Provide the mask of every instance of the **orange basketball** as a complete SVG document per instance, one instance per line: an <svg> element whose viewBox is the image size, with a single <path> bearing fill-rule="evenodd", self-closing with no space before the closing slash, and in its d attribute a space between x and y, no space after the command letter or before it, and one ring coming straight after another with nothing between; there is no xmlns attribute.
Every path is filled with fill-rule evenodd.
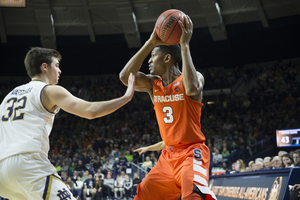
<svg viewBox="0 0 300 200"><path fill-rule="evenodd" d="M180 43L180 39L182 31L180 25L178 22L179 19L185 26L184 18L185 14L181 11L176 9L169 9L171 10L167 10L161 14L158 18L156 22L155 29L158 36L162 41L168 44L173 45Z"/></svg>

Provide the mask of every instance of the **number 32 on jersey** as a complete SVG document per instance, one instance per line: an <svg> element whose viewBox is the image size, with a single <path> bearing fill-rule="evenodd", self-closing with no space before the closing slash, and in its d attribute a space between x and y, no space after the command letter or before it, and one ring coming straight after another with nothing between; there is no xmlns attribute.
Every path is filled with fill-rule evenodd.
<svg viewBox="0 0 300 200"><path fill-rule="evenodd" d="M26 107L27 99L27 97L26 96L22 96L24 97L17 99L19 98L14 97L9 99L6 101L6 106L8 103L7 112L7 113L1 117L1 119L4 123L5 122L9 121L9 118L13 116L12 121L21 120L23 120L25 114L20 111Z"/></svg>

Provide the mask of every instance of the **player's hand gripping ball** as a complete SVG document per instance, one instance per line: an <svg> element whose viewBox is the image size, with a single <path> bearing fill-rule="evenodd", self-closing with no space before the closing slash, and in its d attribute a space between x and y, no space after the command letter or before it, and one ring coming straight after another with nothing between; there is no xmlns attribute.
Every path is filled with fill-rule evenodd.
<svg viewBox="0 0 300 200"><path fill-rule="evenodd" d="M155 29L158 36L162 41L170 45L174 45L179 43L182 31L182 30L178 21L179 19L185 26L185 17L184 19L185 14L181 11L176 9L169 9L171 10L167 10L160 15L157 20L155 25Z"/></svg>

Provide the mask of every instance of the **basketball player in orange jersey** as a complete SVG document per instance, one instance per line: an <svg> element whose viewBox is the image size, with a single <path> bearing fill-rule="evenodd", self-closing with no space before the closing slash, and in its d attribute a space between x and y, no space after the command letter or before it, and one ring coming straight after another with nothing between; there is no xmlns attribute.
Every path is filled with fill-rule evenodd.
<svg viewBox="0 0 300 200"><path fill-rule="evenodd" d="M181 195L182 200L217 199L208 186L210 154L208 147L204 143L205 137L201 131L201 126L200 121L204 80L203 75L195 70L189 48L189 43L192 36L193 26L191 19L186 15L185 20L186 26L179 22L182 29L182 34L180 40L180 46L176 45L168 46L159 39L154 29L150 37L137 53L131 58L120 73L120 79L126 86L128 83L128 78L130 73L136 74L135 91L148 92L153 103L161 135L163 141L151 146L146 150L155 150L164 149L156 165L139 185L137 194L134 200L177 200ZM151 56L148 62L149 66L150 74L147 75L139 71L144 60L151 51ZM179 69L179 63L182 58L182 73Z"/></svg>

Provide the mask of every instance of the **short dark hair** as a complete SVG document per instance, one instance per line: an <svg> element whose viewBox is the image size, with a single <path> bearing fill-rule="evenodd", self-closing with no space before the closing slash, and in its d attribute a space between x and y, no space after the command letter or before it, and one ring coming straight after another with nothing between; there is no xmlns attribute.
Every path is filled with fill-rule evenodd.
<svg viewBox="0 0 300 200"><path fill-rule="evenodd" d="M59 61L63 58L57 50L44 48L38 47L32 47L27 53L24 62L27 73L29 76L31 78L42 73L40 69L40 66L44 63L45 63L50 66L52 61L52 57L53 57L57 58Z"/></svg>
<svg viewBox="0 0 300 200"><path fill-rule="evenodd" d="M287 153L282 156L282 157L286 157L290 159L291 160L292 160L292 156L291 158L290 154Z"/></svg>
<svg viewBox="0 0 300 200"><path fill-rule="evenodd" d="M158 46L159 50L160 51L165 54L170 54L171 56L171 61L172 59L175 64L176 64L180 62L181 60L181 50L180 45L176 44L178 45L172 45L168 46L166 45L162 45Z"/></svg>
<svg viewBox="0 0 300 200"><path fill-rule="evenodd" d="M293 154L298 154L300 157L300 149L298 149L294 151Z"/></svg>

